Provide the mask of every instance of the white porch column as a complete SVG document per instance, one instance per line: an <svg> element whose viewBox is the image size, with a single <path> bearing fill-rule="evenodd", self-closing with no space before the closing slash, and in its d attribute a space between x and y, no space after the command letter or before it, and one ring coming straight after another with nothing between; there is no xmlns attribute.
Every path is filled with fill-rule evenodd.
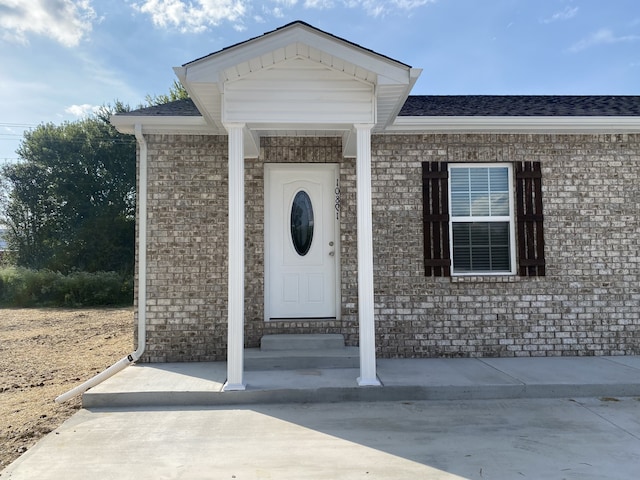
<svg viewBox="0 0 640 480"><path fill-rule="evenodd" d="M243 378L244 332L244 163L243 132L244 124L225 124L228 134L228 148L229 234L228 257L228 342L227 365L227 379L223 388L224 391L245 390Z"/></svg>
<svg viewBox="0 0 640 480"><path fill-rule="evenodd" d="M357 176L357 238L358 260L358 295L359 329L360 374L357 381L360 386L380 386L376 371L374 306L372 219L371 196L371 134L372 124L355 124L357 136L357 160L356 164Z"/></svg>

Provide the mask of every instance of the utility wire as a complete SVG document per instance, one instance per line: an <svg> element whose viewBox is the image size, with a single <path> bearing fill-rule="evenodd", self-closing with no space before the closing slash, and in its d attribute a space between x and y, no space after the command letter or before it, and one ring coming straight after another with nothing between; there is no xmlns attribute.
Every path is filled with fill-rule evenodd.
<svg viewBox="0 0 640 480"><path fill-rule="evenodd" d="M37 124L30 124L16 123L4 122L0 122L0 127L13 127L26 128L35 127L39 125Z"/></svg>

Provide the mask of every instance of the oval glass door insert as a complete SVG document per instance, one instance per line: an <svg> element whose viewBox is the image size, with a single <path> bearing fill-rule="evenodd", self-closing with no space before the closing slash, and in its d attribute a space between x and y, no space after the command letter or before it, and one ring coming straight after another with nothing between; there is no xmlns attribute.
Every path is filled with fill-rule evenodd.
<svg viewBox="0 0 640 480"><path fill-rule="evenodd" d="M312 243L314 227L314 217L312 205L310 197L306 192L301 190L297 192L294 198L291 209L291 218L290 218L292 242L297 253L301 256L305 256L310 249Z"/></svg>

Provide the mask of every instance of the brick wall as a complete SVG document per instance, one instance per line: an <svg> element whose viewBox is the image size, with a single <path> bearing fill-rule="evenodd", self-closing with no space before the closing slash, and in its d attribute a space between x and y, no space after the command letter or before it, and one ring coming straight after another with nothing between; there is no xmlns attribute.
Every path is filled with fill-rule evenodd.
<svg viewBox="0 0 640 480"><path fill-rule="evenodd" d="M593 355L639 354L640 330L639 249L640 223L637 212L640 196L640 135L442 135L374 135L372 141L372 199L374 238L374 278L378 355L383 357ZM246 346L256 346L265 333L345 333L348 344L357 345L357 275L355 159L341 159L341 140L337 138L262 138L260 158L246 160L246 285L245 290ZM226 358L227 268L227 137L149 135L148 343L146 361L218 361ZM443 278L425 277L423 263L421 169L422 161L483 162L525 160L542 161L547 277L471 277ZM340 162L341 204L341 257L342 321L264 322L264 166L268 162Z"/></svg>
<svg viewBox="0 0 640 480"><path fill-rule="evenodd" d="M639 273L640 135L413 135L409 136L373 136L373 197L377 343L379 354L384 357L605 355L640 354L640 304ZM422 256L421 161L473 162L520 161L542 161L547 277L469 277L443 278L425 277Z"/></svg>
<svg viewBox="0 0 640 480"><path fill-rule="evenodd" d="M223 360L226 356L227 318L227 274L228 210L227 137L167 135L149 135L147 139L148 147L148 249L147 253L148 281L147 345L144 360L155 362Z"/></svg>

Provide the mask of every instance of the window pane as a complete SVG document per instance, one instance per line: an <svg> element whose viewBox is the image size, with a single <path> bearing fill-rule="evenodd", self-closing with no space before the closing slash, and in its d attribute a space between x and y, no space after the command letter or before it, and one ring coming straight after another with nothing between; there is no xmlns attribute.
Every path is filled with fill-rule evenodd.
<svg viewBox="0 0 640 480"><path fill-rule="evenodd" d="M486 224L489 225L490 243L493 245L509 246L509 227L508 223L504 222L500 222L497 223Z"/></svg>
<svg viewBox="0 0 640 480"><path fill-rule="evenodd" d="M450 169L451 185L451 212L453 216L510 216L509 194L509 171L507 167L454 167Z"/></svg>
<svg viewBox="0 0 640 480"><path fill-rule="evenodd" d="M453 257L453 267L455 272L460 273L467 273L472 271L471 264L471 257L470 248L466 247L454 246Z"/></svg>
<svg viewBox="0 0 640 480"><path fill-rule="evenodd" d="M490 169L479 167L474 168L470 169L470 183L471 191L476 192L488 192L489 188L489 184L488 171Z"/></svg>
<svg viewBox="0 0 640 480"><path fill-rule="evenodd" d="M491 271L503 272L507 272L511 270L510 263L509 246L496 246L491 248Z"/></svg>
<svg viewBox="0 0 640 480"><path fill-rule="evenodd" d="M472 203L471 208L471 216L490 216L489 203L489 195L485 192L479 193L471 192L471 199Z"/></svg>
<svg viewBox="0 0 640 480"><path fill-rule="evenodd" d="M291 238L296 252L301 256L306 255L311 247L313 237L314 225L314 215L310 197L305 191L299 191L294 198L291 210L290 221Z"/></svg>
<svg viewBox="0 0 640 480"><path fill-rule="evenodd" d="M457 216L470 216L470 202L469 193L465 191L466 192L460 193L451 193L451 207L452 215Z"/></svg>
<svg viewBox="0 0 640 480"><path fill-rule="evenodd" d="M490 188L492 192L508 192L508 168L490 168Z"/></svg>
<svg viewBox="0 0 640 480"><path fill-rule="evenodd" d="M469 168L453 168L450 172L451 188L453 192L469 192Z"/></svg>
<svg viewBox="0 0 640 480"><path fill-rule="evenodd" d="M468 223L470 231L471 243L475 245L481 244L486 246L489 242L489 223Z"/></svg>
<svg viewBox="0 0 640 480"><path fill-rule="evenodd" d="M489 247L486 245L474 245L471 250L472 254L472 271L481 272L486 272L491 271L491 263Z"/></svg>
<svg viewBox="0 0 640 480"><path fill-rule="evenodd" d="M508 222L491 223L487 222L454 222L452 226L453 236L453 264L454 272L459 273L486 272L507 272L511 271L509 246L510 242Z"/></svg>
<svg viewBox="0 0 640 480"><path fill-rule="evenodd" d="M510 214L509 207L509 197L508 193L491 193L490 200L490 208L491 216L507 216Z"/></svg>
<svg viewBox="0 0 640 480"><path fill-rule="evenodd" d="M452 223L453 239L453 267L455 272L468 272L472 271L471 240L471 223Z"/></svg>
<svg viewBox="0 0 640 480"><path fill-rule="evenodd" d="M509 192L508 169L506 168L491 168L489 174L490 176L491 216L506 216L510 214L509 209Z"/></svg>
<svg viewBox="0 0 640 480"><path fill-rule="evenodd" d="M471 238L470 223L453 223L452 227L453 231L453 235L454 245L460 247L467 247L471 245Z"/></svg>

